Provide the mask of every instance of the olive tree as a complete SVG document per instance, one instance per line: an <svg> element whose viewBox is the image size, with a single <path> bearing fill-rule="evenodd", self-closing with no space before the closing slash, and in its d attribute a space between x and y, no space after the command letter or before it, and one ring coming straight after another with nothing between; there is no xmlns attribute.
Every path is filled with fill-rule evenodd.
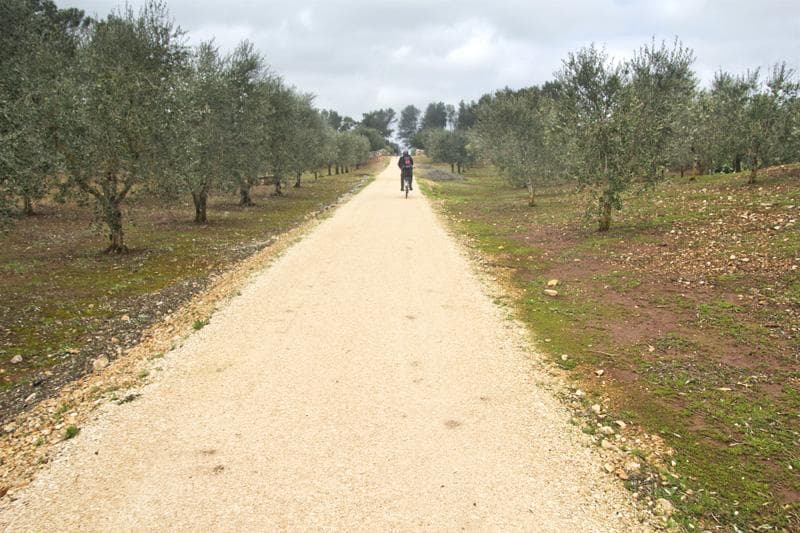
<svg viewBox="0 0 800 533"><path fill-rule="evenodd" d="M757 80L751 73L741 76L735 76L722 70L715 74L710 90L701 94L702 115L698 118L703 121L704 137L699 143L706 148L707 167L712 171L728 169L737 172L741 171L746 149L744 138L745 113L749 97L756 90Z"/></svg>
<svg viewBox="0 0 800 533"><path fill-rule="evenodd" d="M610 228L612 211L622 209L622 195L636 182L648 185L661 178L668 159L668 144L674 135L673 122L677 108L689 102L695 82L691 68L693 54L676 41L672 47L651 45L642 47L630 62L617 65L609 59L606 53L593 45L569 55L557 77L560 87L561 122L567 134L563 137L571 171L594 195L597 207L598 231L606 231Z"/></svg>
<svg viewBox="0 0 800 533"><path fill-rule="evenodd" d="M774 66L768 77L762 82L757 71L753 76L755 82L749 86L754 89L748 96L744 113L744 121L741 128L743 139L745 156L750 170L748 181L751 184L756 182L758 170L766 164L783 162L797 154L796 138L793 134L793 110L798 94L798 84L795 80L794 71L782 63Z"/></svg>
<svg viewBox="0 0 800 533"><path fill-rule="evenodd" d="M296 95L293 108L294 123L289 140L291 147L291 169L295 176L294 188L301 188L301 176L304 171L317 168L322 162L324 144L325 140L324 133L325 124L319 113L313 106L313 96L309 94Z"/></svg>
<svg viewBox="0 0 800 533"><path fill-rule="evenodd" d="M327 124L323 127L322 134L322 145L320 149L320 157L321 165L327 167L327 175L332 176L332 168L336 161L337 148L336 143L337 131ZM324 115L322 115L324 121L325 120Z"/></svg>
<svg viewBox="0 0 800 533"><path fill-rule="evenodd" d="M501 91L481 104L477 111L477 122L473 130L476 148L481 156L496 166L512 184L526 187L528 191L528 206L534 206L536 202L536 189L553 177L559 168L558 147L554 122L554 109L552 100L536 87L515 92Z"/></svg>
<svg viewBox="0 0 800 533"><path fill-rule="evenodd" d="M271 137L275 132L275 124L279 127L287 126L287 117L278 117L279 112L275 103L282 89L280 80L271 74L265 63L263 58L249 41L244 41L238 45L234 52L227 58L225 72L226 95L228 106L225 165L224 169L229 180L238 185L240 196L240 206L253 206L250 192L252 187L258 180L274 155L271 150L283 150L287 148L271 143ZM278 138L285 143L285 137Z"/></svg>
<svg viewBox="0 0 800 533"><path fill-rule="evenodd" d="M170 106L175 96L176 72L187 59L187 50L182 41L182 33L169 18L163 3L149 2L137 15L129 8L113 14L92 26L86 40L78 49L74 63L62 85L64 99L61 103L57 147L63 160L69 183L81 192L94 198L100 218L109 230L108 252L120 253L127 250L124 240L122 205L133 188L153 180L169 179L166 173L172 119Z"/></svg>
<svg viewBox="0 0 800 533"><path fill-rule="evenodd" d="M293 172L295 163L294 145L295 124L297 105L297 96L293 90L278 81L274 85L270 100L273 111L267 124L266 168L271 173L274 187L273 196L281 196L284 181Z"/></svg>
<svg viewBox="0 0 800 533"><path fill-rule="evenodd" d="M91 23L79 9L59 9L49 0L9 0L4 3L0 26L0 99L0 210L9 210L16 198L22 199L24 213L29 215L34 213L34 202L45 195L51 188L53 176L59 168L59 159L53 144L56 126L57 95L63 70L73 60L81 31Z"/></svg>
<svg viewBox="0 0 800 533"><path fill-rule="evenodd" d="M207 207L209 194L215 187L230 188L230 184L225 181L225 157L228 145L228 115L225 111L228 104L224 76L224 63L216 47L209 43L202 43L193 51L191 64L177 85L178 92L177 103L174 110L175 116L171 163L173 179L159 184L169 192L187 192L191 194L195 210L194 222L200 224L208 223Z"/></svg>
<svg viewBox="0 0 800 533"><path fill-rule="evenodd" d="M657 46L654 42L640 48L626 65L628 80L626 112L632 115L631 123L636 140L632 162L637 175L650 185L662 176L677 155L686 148L685 137L691 138L690 112L697 85L696 77L691 68L694 61L693 52L676 40L670 48L664 42Z"/></svg>
<svg viewBox="0 0 800 533"><path fill-rule="evenodd" d="M467 149L467 137L461 132L445 130L431 130L427 142L428 148L428 152L434 161L447 163L450 165L451 171L461 173L468 156Z"/></svg>

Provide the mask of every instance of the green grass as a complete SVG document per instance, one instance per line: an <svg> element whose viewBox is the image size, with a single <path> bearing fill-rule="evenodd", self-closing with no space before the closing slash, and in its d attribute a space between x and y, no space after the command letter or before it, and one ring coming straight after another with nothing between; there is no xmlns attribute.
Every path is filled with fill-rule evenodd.
<svg viewBox="0 0 800 533"><path fill-rule="evenodd" d="M744 176L732 175L674 179L645 194L626 194L623 212L615 213L611 231L599 235L587 214L588 198L567 184L540 190L536 208L526 207L526 191L512 188L489 167L468 169L464 181L422 183L423 191L438 204L455 230L468 237L467 242L510 279L514 314L530 327L539 348L588 394L609 396L618 415L663 438L675 451L675 478L669 479L650 496L669 498L678 510L674 518L680 527L739 529L769 525L775 528L800 529L800 391L800 373L796 364L800 333L800 281L786 266L800 256L800 228L771 229L772 220L798 218L800 198L794 177L766 177L757 188L744 186ZM546 282L553 277L562 280L556 299L543 295ZM767 258L766 265L730 262L730 255ZM599 367L606 369L608 378L602 387L592 372ZM681 275L690 277L690 286L676 281Z"/></svg>

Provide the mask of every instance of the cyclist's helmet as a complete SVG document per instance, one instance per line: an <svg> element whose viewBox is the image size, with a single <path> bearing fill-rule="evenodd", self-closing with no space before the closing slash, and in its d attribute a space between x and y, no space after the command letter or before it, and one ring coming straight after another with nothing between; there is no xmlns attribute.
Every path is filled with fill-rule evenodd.
<svg viewBox="0 0 800 533"><path fill-rule="evenodd" d="M404 150L403 153L404 157L405 156L409 155L409 151L408 150Z"/></svg>

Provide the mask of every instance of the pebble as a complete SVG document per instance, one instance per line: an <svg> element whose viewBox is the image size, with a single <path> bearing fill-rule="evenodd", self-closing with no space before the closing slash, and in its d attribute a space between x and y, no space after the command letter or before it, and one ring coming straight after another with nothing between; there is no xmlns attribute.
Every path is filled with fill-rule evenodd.
<svg viewBox="0 0 800 533"><path fill-rule="evenodd" d="M614 422L620 429L624 429L628 426L627 425L624 421L620 420L618 420Z"/></svg>
<svg viewBox="0 0 800 533"><path fill-rule="evenodd" d="M102 356L100 357L99 357L93 361L93 370L95 371L99 371L107 367L109 363L108 357Z"/></svg>
<svg viewBox="0 0 800 533"><path fill-rule="evenodd" d="M14 421L3 426L3 431L7 433L9 433L13 432L16 428L16 423L15 425Z"/></svg>
<svg viewBox="0 0 800 533"><path fill-rule="evenodd" d="M605 372L603 369L599 369L595 371L595 374L599 377L603 376Z"/></svg>
<svg viewBox="0 0 800 533"><path fill-rule="evenodd" d="M559 294L557 290L551 289L545 289L544 292L544 294L551 297L555 297Z"/></svg>
<svg viewBox="0 0 800 533"><path fill-rule="evenodd" d="M625 471L629 473L633 473L637 472L641 469L641 465L638 463L634 462L630 462L625 464Z"/></svg>
<svg viewBox="0 0 800 533"><path fill-rule="evenodd" d="M36 392L32 393L26 398L24 402L27 403L29 403L33 401L36 397Z"/></svg>
<svg viewBox="0 0 800 533"><path fill-rule="evenodd" d="M13 364L17 364L22 362L23 360L23 359L21 355L17 355L13 357L10 362Z"/></svg>
<svg viewBox="0 0 800 533"><path fill-rule="evenodd" d="M555 287L559 285L560 283L561 282L557 279L552 279L547 282L547 287Z"/></svg>
<svg viewBox="0 0 800 533"><path fill-rule="evenodd" d="M613 449L614 447L613 443L612 443L605 439L603 439L600 444L601 448L606 449Z"/></svg>
<svg viewBox="0 0 800 533"><path fill-rule="evenodd" d="M599 428L600 432L605 435L613 435L614 433L614 429L609 426L603 426Z"/></svg>
<svg viewBox="0 0 800 533"><path fill-rule="evenodd" d="M599 415L601 412L601 407L599 404L595 404L591 406L591 409L594 413Z"/></svg>
<svg viewBox="0 0 800 533"><path fill-rule="evenodd" d="M659 498L656 502L656 511L660 514L668 517L673 513L674 509L672 503L668 500L664 498Z"/></svg>

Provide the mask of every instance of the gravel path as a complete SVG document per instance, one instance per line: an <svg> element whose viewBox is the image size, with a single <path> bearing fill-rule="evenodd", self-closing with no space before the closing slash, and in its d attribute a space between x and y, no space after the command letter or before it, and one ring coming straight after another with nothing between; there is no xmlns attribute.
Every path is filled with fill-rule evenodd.
<svg viewBox="0 0 800 533"><path fill-rule="evenodd" d="M158 363L163 368L137 401L107 407L68 444L52 465L0 512L0 526L8 530L372 530L630 531L639 528L627 492L607 477L558 402L536 385L536 372L512 325L492 303L465 258L418 191L402 200L396 168L392 163L380 177L255 279L204 328Z"/></svg>

